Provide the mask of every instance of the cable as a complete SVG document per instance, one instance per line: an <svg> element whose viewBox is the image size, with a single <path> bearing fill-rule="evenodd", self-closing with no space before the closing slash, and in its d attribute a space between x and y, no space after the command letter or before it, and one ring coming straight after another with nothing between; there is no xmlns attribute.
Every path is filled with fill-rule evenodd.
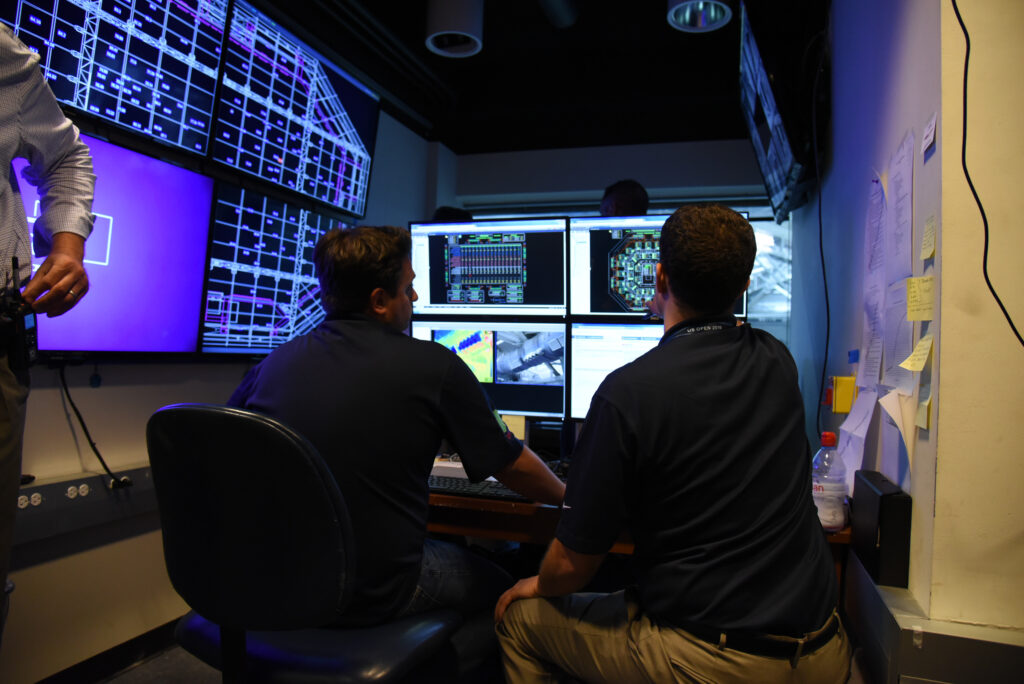
<svg viewBox="0 0 1024 684"><path fill-rule="evenodd" d="M81 414L70 394L65 375L65 367L62 363L58 369L63 391L68 402L75 414L86 438L92 450L108 475L112 478L109 485L110 489L118 489L132 486L132 481L126 476L119 477L112 472L98 450L95 443L92 439Z"/></svg>
<svg viewBox="0 0 1024 684"><path fill-rule="evenodd" d="M822 216L823 190L821 183L821 161L819 157L817 125L817 104L819 80L821 75L827 50L827 38L822 48L818 66L813 82L812 93L812 141L814 160L816 185L818 192L817 212L818 222L819 253L824 295L826 332L818 399L816 407L816 420L817 436L822 433L821 413L829 356L831 318L825 257L823 242L823 220Z"/></svg>
<svg viewBox="0 0 1024 684"><path fill-rule="evenodd" d="M989 290L998 305L1019 343L1024 347L1024 340L992 284L988 273L989 231L987 216L969 173L966 159L968 120L967 114L968 94L968 72L970 53L970 37L959 10L956 0L952 0L952 6L965 38L966 44L963 81L963 123L961 161L964 174L972 194L981 214L984 231L984 243L982 268L984 279Z"/></svg>

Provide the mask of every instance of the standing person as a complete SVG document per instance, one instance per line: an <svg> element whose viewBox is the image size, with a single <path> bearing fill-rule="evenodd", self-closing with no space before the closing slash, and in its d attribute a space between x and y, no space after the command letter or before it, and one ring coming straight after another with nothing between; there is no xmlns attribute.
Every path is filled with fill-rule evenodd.
<svg viewBox="0 0 1024 684"><path fill-rule="evenodd" d="M14 308L19 304L19 294L11 290L15 280L12 270L12 256L18 259L17 283L26 284L20 296L25 308L54 317L71 309L88 292L88 279L83 265L84 243L92 229L93 218L91 210L95 178L88 148L79 138L78 131L64 115L39 69L39 57L17 38L9 27L0 23L0 163L6 175L0 186L0 272ZM13 586L7 580L21 471L21 456L29 382L28 367L12 353L18 346L16 319L24 314L16 309L0 312L0 428L0 587L4 588L0 618L1 637ZM29 161L23 177L39 189L41 212L34 225L37 249L48 248L48 256L31 279L30 235L18 183L10 163L17 157Z"/></svg>
<svg viewBox="0 0 1024 684"><path fill-rule="evenodd" d="M336 479L353 519L357 567L353 602L344 619L345 624L374 624L433 608L452 607L462 612L468 623L452 640L463 665L498 652L490 619L495 600L513 581L504 570L466 548L427 537L428 477L443 437L459 453L469 479L478 481L492 475L516 491L544 503L560 504L565 487L535 453L508 432L467 365L445 346L406 336L416 295L410 258L411 241L408 231L393 227L361 227L327 232L317 243L313 257L327 318L318 328L279 347L249 372L228 403L274 415L304 435L319 450Z"/></svg>
<svg viewBox="0 0 1024 684"><path fill-rule="evenodd" d="M665 333L658 347L608 376L595 394L575 452L560 523L537 576L523 579L501 597L494 612L508 683L547 682L559 671L588 682L842 682L849 673L849 645L836 613L837 583L830 552L811 497L811 460L795 364L786 348L770 334L737 322L729 312L748 285L756 248L752 227L737 213L721 206L688 206L676 211L662 227L655 302L664 319ZM636 586L612 594L574 594L589 580L624 527L635 541Z"/></svg>
<svg viewBox="0 0 1024 684"><path fill-rule="evenodd" d="M614 216L637 216L646 215L649 204L649 198L646 189L637 181L630 179L624 179L609 185L605 190L600 206L600 215L605 217Z"/></svg>

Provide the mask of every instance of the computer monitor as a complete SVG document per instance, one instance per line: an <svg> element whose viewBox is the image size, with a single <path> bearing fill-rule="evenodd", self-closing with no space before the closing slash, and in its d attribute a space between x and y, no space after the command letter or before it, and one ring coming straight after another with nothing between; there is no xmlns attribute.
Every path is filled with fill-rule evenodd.
<svg viewBox="0 0 1024 684"><path fill-rule="evenodd" d="M424 315L521 316L564 316L566 312L565 218L483 220L460 223L410 223L412 242L412 265L416 274L415 285L419 298L414 304L414 313Z"/></svg>
<svg viewBox="0 0 1024 684"><path fill-rule="evenodd" d="M571 277L570 290L571 295L570 310L571 315L633 315L647 311L645 304L654 296L655 266L659 259L659 241L660 231L668 215L651 215L631 217L594 217L572 218L569 223L569 264Z"/></svg>
<svg viewBox="0 0 1024 684"><path fill-rule="evenodd" d="M38 350L51 357L73 357L95 352L196 352L207 238L214 182L208 177L88 136L81 136L92 155L97 180L93 210L95 217L93 232L85 244L85 264L90 288L73 309L58 317L38 316ZM20 175L27 162L17 158L14 164L27 216L32 224L40 213L37 190ZM43 256L33 257L34 269L42 263Z"/></svg>
<svg viewBox="0 0 1024 684"><path fill-rule="evenodd" d="M314 329L326 317L319 296L319 284L314 271L312 253L319 238L330 229L344 224L325 216L251 190L218 182L210 237L209 258L207 262L201 352L265 355L289 339Z"/></svg>
<svg viewBox="0 0 1024 684"><path fill-rule="evenodd" d="M664 331L663 325L655 324L573 322L571 326L570 339L570 404L569 417L575 419L585 419L593 396L601 383L610 372L634 360L656 346L662 338Z"/></svg>
<svg viewBox="0 0 1024 684"><path fill-rule="evenodd" d="M411 327L412 337L442 344L458 354L467 364L501 413L518 415L562 418L564 414L565 377L565 324L560 322L531 322L460 320L426 320L414 318Z"/></svg>
<svg viewBox="0 0 1024 684"><path fill-rule="evenodd" d="M660 257L659 241L661 228L670 215L647 215L631 217L583 217L569 219L570 315L575 316L629 316L636 318L648 312L646 303L653 298L655 291L655 269ZM733 312L737 316L746 316L746 293L737 302Z"/></svg>

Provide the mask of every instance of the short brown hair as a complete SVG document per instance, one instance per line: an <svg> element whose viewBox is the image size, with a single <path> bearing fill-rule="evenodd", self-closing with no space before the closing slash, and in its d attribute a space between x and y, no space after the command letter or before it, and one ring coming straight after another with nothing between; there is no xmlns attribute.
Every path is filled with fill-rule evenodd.
<svg viewBox="0 0 1024 684"><path fill-rule="evenodd" d="M411 255L411 238L406 229L390 226L361 226L351 229L334 228L321 237L315 247L313 257L315 272L320 284L321 301L328 315L367 312L371 292L379 286L392 295L397 294L403 263Z"/></svg>
<svg viewBox="0 0 1024 684"><path fill-rule="evenodd" d="M752 270L756 251L756 244L753 229L745 218L733 210L720 205L707 204L686 206L676 210L665 222L660 236L660 259L673 296L702 315L716 315L730 311L745 288Z"/></svg>

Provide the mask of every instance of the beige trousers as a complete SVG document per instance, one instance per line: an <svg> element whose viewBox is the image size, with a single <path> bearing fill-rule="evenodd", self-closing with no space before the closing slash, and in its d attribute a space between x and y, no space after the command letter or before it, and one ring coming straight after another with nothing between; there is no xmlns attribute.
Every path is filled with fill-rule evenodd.
<svg viewBox="0 0 1024 684"><path fill-rule="evenodd" d="M788 659L758 656L727 648L721 649L678 629L660 627L641 614L637 606L621 592L610 594L575 594L555 599L530 599L513 602L497 629L508 684L558 682L568 677L590 683L606 682L616 684L706 682L715 684L840 683L848 680L851 653L847 636L841 625L834 638L813 653L802 655L794 669Z"/></svg>

